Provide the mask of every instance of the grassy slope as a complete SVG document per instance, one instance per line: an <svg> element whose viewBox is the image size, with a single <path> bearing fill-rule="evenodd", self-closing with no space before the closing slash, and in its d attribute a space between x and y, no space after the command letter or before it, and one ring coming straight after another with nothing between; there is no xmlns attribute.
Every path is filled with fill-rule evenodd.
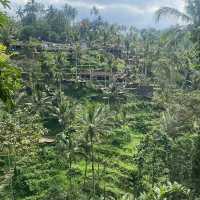
<svg viewBox="0 0 200 200"><path fill-rule="evenodd" d="M25 158L18 163L18 174L17 178L14 177L15 182L14 187L16 190L15 192L20 200L28 199L32 200L41 199L46 193L54 184L58 185L62 188L66 188L70 185L67 177L66 172L63 168L59 166L59 162L56 158L56 154L53 147L46 147L40 155L40 159L33 159ZM121 147L117 147L111 144L104 144L96 146L96 150L100 163L104 160L106 168L101 164L99 164L99 177L96 173L96 179L100 179L100 183L97 188L101 194L105 189L106 193L111 195L117 198L126 193L132 190L130 181L130 176L136 169L133 163L133 156L135 152L136 148L140 141L143 136L138 134L134 135L133 133L129 142ZM83 185L83 179L85 166L84 160L78 160L73 166L74 170L76 173L72 180L75 184L79 183ZM91 177L91 163L89 163L88 170L88 177ZM10 193L10 188L6 187L4 193ZM95 168L98 172L98 165L96 161ZM91 180L89 178L89 183Z"/></svg>
<svg viewBox="0 0 200 200"><path fill-rule="evenodd" d="M151 109L151 103L140 101L136 102L137 108L134 112L135 114L133 118L134 124L129 127L128 129L130 136L129 140L120 145L115 145L110 142L104 142L104 144L94 146L98 162L95 163L96 175L96 182L100 183L95 187L101 195L105 192L118 199L125 193L131 193L133 190L133 183L132 178L137 170L136 165L135 167L133 157L136 152L136 148L140 141L143 137L145 132L150 128L153 123L154 113ZM69 179L67 175L66 164L68 163L60 161L64 158L58 156L55 147L49 146L40 149L39 156L34 159L27 157L17 164L17 175L14 179L14 186L17 200L42 200L44 196L51 191L52 188L56 186L62 194L69 186ZM73 187L82 186L82 191L88 193L91 189L92 176L91 163L88 164L87 184L89 185L89 189L83 186L83 180L85 167L85 163L83 159L77 159L73 166L74 175L72 179ZM10 193L10 189L6 187L4 193ZM135 128L131 127L135 125ZM1 200L7 200L6 198Z"/></svg>
<svg viewBox="0 0 200 200"><path fill-rule="evenodd" d="M143 127L150 127L152 118L150 110L143 107L143 101L139 101L140 106L136 111L135 121L137 121L135 131L132 127L130 140L124 144L117 146L108 142L95 147L95 151L98 152L98 158L100 163L99 168L99 176L96 176L100 184L96 187L101 193L105 190L108 194L118 198L125 193L132 192L133 190L132 182L131 178L137 170L133 160L134 155L136 152L136 147L144 136L143 133L135 133L138 132L144 132L147 130ZM42 200L42 197L54 186L58 186L61 192L66 190L69 186L69 181L65 167L66 163L61 162L61 157L60 159L54 147L46 147L40 149L39 157L33 159L28 156L26 157L17 164L17 175L14 179L14 187L17 200ZM70 86L65 88L65 94L73 97L79 100L83 97L100 95L102 94L91 89L86 88L80 89L76 84L75 88ZM74 186L75 188L78 183L83 186L83 180L85 165L84 159L79 159L73 166L75 172L73 180ZM36 65L36 70L38 67L38 63L35 63L35 60L27 59L24 62L24 58L20 59L16 63L26 69L32 69L27 67ZM0 180L0 193L5 194L5 198L0 196L0 199L5 200L10 199L10 187L2 187L4 182ZM91 163L89 163L88 170L88 178L91 177ZM95 169L98 170L98 163L95 164ZM144 130L138 131L138 129L144 129ZM91 181L91 178L88 180Z"/></svg>

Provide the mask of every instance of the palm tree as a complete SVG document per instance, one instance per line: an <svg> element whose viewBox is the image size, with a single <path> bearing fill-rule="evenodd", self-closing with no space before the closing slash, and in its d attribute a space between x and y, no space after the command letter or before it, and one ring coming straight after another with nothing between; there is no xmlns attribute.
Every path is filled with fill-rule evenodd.
<svg viewBox="0 0 200 200"><path fill-rule="evenodd" d="M161 7L160 9L156 11L156 21L159 22L162 17L165 16L170 15L168 16L173 16L184 21L185 22L190 22L192 20L190 16L174 8L168 7Z"/></svg>
<svg viewBox="0 0 200 200"><path fill-rule="evenodd" d="M5 8L9 8L10 0L0 0L0 4Z"/></svg>
<svg viewBox="0 0 200 200"><path fill-rule="evenodd" d="M187 0L186 9L186 13L184 13L174 8L168 7L163 7L156 11L156 21L158 22L164 16L173 16L177 18L182 20L182 21L187 23L187 26L190 31L191 31L192 35L192 41L196 43L197 47L199 62L198 64L200 64L200 24L200 11L199 13L200 7L200 1L198 0Z"/></svg>
<svg viewBox="0 0 200 200"><path fill-rule="evenodd" d="M91 8L90 14L95 16L96 17L100 16L99 15L99 11L97 7L93 6L92 10Z"/></svg>
<svg viewBox="0 0 200 200"><path fill-rule="evenodd" d="M69 21L74 21L78 13L76 9L67 4L65 4L64 9L64 13L66 17Z"/></svg>
<svg viewBox="0 0 200 200"><path fill-rule="evenodd" d="M19 7L16 12L18 18L21 19L24 17L24 9L23 11L22 7Z"/></svg>
<svg viewBox="0 0 200 200"><path fill-rule="evenodd" d="M76 112L76 102L75 102L71 99L65 98L65 96L61 93L56 95L59 96L57 102L58 105L56 106L50 107L51 115L57 118L62 130L61 134L58 135L58 139L60 144L62 144L62 151L68 152L65 154L67 154L69 166L69 173L70 189L72 189L72 175L71 177L72 170L72 166L75 155L75 144L73 139L75 131L74 124L73 125L74 121Z"/></svg>
<svg viewBox="0 0 200 200"><path fill-rule="evenodd" d="M95 152L94 147L95 141L96 141L101 138L99 137L105 133L111 125L109 118L108 110L107 107L103 107L103 106L91 103L87 105L83 112L83 114L84 115L80 116L80 122L83 127L84 132L84 136L86 139L86 141L89 141L90 150L90 154L92 173L92 179L93 193L93 197L95 197L95 184L96 186L95 179L95 165L94 167L95 159Z"/></svg>

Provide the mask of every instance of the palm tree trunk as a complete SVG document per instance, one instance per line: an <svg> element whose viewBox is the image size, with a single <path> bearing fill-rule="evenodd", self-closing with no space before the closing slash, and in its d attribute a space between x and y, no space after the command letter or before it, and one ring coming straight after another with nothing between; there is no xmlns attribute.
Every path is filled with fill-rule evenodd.
<svg viewBox="0 0 200 200"><path fill-rule="evenodd" d="M87 174L88 162L87 156L85 159L85 165L84 178L84 187L86 183Z"/></svg>
<svg viewBox="0 0 200 200"><path fill-rule="evenodd" d="M93 142L93 138L91 135L90 139L91 145L91 154L92 168L92 179L93 193L93 198L95 195L95 173L94 158L94 148L93 144L94 146Z"/></svg>
<svg viewBox="0 0 200 200"><path fill-rule="evenodd" d="M106 200L106 187L104 182L104 190L103 194L104 192L104 196L103 200Z"/></svg>
<svg viewBox="0 0 200 200"><path fill-rule="evenodd" d="M12 174L12 168L11 170L12 166L11 155L11 150L9 145L8 149L9 153L8 154L8 161L9 169L9 173ZM13 200L15 200L15 197L13 189L13 177L11 176L10 180L10 184L11 198Z"/></svg>
<svg viewBox="0 0 200 200"><path fill-rule="evenodd" d="M104 181L104 193L103 191L104 195L104 199L102 200L106 200L106 185ZM106 164L104 164L104 176L105 178L106 170Z"/></svg>
<svg viewBox="0 0 200 200"><path fill-rule="evenodd" d="M71 136L69 136L69 152L70 150L69 159L69 163L70 177L69 175L70 183L70 189L72 192L72 179L71 175L72 167L72 145Z"/></svg>
<svg viewBox="0 0 200 200"><path fill-rule="evenodd" d="M155 154L154 156L155 152L153 155L153 160L152 173L152 188L154 188L155 182Z"/></svg>
<svg viewBox="0 0 200 200"><path fill-rule="evenodd" d="M98 155L98 171L97 169L98 175L98 180L100 176L100 159Z"/></svg>
<svg viewBox="0 0 200 200"><path fill-rule="evenodd" d="M200 33L196 33L198 34L198 38L197 42L198 41L197 43L198 47L197 45L198 50L197 48L198 54L198 63L200 66Z"/></svg>

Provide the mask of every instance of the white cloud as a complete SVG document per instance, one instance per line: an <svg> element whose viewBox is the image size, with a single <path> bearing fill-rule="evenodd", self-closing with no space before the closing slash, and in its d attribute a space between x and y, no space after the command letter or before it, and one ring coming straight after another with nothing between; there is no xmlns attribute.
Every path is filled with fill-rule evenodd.
<svg viewBox="0 0 200 200"><path fill-rule="evenodd" d="M89 17L90 13L90 9L94 6L98 8L103 17L107 20L111 22L122 23L129 25L131 24L140 27L153 26L155 27L159 25L154 23L154 14L157 9L163 6L169 6L174 7L182 11L184 11L185 4L185 0L36 0L46 5L54 4L57 7L62 7L66 3L67 3L74 7L78 9L80 17L81 18ZM29 0L11 0L13 9L13 13L19 5L23 5ZM177 22L164 21L158 26L163 26L164 24L168 26Z"/></svg>
<svg viewBox="0 0 200 200"><path fill-rule="evenodd" d="M67 3L74 7L79 8L91 9L91 8L95 6L97 8L100 10L102 10L106 8L106 5L98 4L97 3L91 4L87 3L83 1L76 1L67 0L63 1L63 3ZM51 0L53 1L55 0Z"/></svg>
<svg viewBox="0 0 200 200"><path fill-rule="evenodd" d="M136 14L143 14L147 12L150 13L154 12L159 8L154 6L144 7L142 9L142 7L135 5L128 4L124 4L120 3L122 4L112 4L108 6L105 6L104 9L110 10L114 9L118 9L125 10L129 13Z"/></svg>

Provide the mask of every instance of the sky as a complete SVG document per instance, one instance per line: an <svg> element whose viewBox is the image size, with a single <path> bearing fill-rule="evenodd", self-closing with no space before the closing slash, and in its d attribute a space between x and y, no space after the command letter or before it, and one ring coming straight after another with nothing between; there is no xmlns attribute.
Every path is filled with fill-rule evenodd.
<svg viewBox="0 0 200 200"><path fill-rule="evenodd" d="M158 24L155 23L154 12L159 8L163 6L168 6L176 8L180 10L180 11L184 11L184 7L185 5L184 0L36 0L46 5L52 4L56 7L63 7L61 6L67 3L74 7L78 10L80 19L85 18L90 16L90 11L93 6L97 7L99 9L100 13L103 17L103 18L111 23L115 23L127 25L129 26L132 25L138 28L148 28L150 27L165 28L178 23L177 20L172 18L163 20ZM10 12L14 13L14 10L21 5L24 5L28 0L11 0L12 9Z"/></svg>

